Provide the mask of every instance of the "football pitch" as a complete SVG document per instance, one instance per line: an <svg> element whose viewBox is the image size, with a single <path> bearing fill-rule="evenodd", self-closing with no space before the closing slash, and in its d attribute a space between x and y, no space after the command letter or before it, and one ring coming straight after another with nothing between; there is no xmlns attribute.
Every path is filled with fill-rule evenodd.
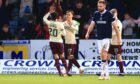
<svg viewBox="0 0 140 84"><path fill-rule="evenodd" d="M115 75L111 75L111 80L98 80L98 76L94 75L84 75L82 76L78 75L74 75L70 77L60 77L57 75L0 75L0 84L140 84L140 75L127 75L123 77L119 77Z"/></svg>

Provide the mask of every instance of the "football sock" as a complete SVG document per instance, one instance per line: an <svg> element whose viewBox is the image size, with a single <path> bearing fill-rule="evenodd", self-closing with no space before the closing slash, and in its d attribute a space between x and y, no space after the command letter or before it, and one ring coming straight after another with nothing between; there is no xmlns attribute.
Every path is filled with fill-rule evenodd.
<svg viewBox="0 0 140 84"><path fill-rule="evenodd" d="M120 71L120 73L124 73L123 62L118 62Z"/></svg>
<svg viewBox="0 0 140 84"><path fill-rule="evenodd" d="M105 73L105 70L106 60L102 60L101 67L101 75L102 77Z"/></svg>
<svg viewBox="0 0 140 84"><path fill-rule="evenodd" d="M80 68L80 66L77 60L75 59L73 59L73 64L78 68Z"/></svg>
<svg viewBox="0 0 140 84"><path fill-rule="evenodd" d="M65 68L66 72L67 74L68 72L68 68L67 63L65 59L66 58L61 58L61 60Z"/></svg>
<svg viewBox="0 0 140 84"><path fill-rule="evenodd" d="M55 65L59 73L60 75L61 73L60 66L59 59L55 59Z"/></svg>
<svg viewBox="0 0 140 84"><path fill-rule="evenodd" d="M69 59L68 68L68 70L69 72L72 67L73 60L71 59Z"/></svg>

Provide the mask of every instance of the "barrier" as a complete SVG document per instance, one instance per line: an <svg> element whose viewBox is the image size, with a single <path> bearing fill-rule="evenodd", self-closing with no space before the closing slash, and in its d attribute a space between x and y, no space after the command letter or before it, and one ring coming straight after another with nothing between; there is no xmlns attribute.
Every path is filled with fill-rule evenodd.
<svg viewBox="0 0 140 84"><path fill-rule="evenodd" d="M57 70L54 65L54 60L0 60L0 74L58 74ZM79 62L81 66L85 71L84 73L87 74L96 74L100 73L101 69L100 70L101 61L93 60L78 60L78 62ZM124 62L124 70L126 74L140 74L140 60L134 60L130 61L126 60ZM113 60L110 64L109 69L110 74L118 74L119 71L117 61ZM74 66L72 68L72 74L79 74L79 70ZM63 71L63 72L65 71L62 65L62 62L61 64L61 68Z"/></svg>
<svg viewBox="0 0 140 84"><path fill-rule="evenodd" d="M11 41L13 40L9 41L2 41L2 45L0 47L0 58L3 59L29 59L30 53L29 54L30 47L29 49L30 41L25 40L15 41Z"/></svg>

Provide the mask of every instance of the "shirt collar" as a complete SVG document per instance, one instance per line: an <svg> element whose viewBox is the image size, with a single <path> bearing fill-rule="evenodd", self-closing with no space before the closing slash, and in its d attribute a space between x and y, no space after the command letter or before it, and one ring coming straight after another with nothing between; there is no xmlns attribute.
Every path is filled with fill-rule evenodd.
<svg viewBox="0 0 140 84"><path fill-rule="evenodd" d="M106 9L101 13L99 14L102 14L106 13L107 10Z"/></svg>

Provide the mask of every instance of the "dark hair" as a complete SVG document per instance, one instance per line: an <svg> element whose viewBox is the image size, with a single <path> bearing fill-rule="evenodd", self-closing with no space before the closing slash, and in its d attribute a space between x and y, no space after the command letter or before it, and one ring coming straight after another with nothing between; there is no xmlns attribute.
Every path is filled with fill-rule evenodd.
<svg viewBox="0 0 140 84"><path fill-rule="evenodd" d="M66 13L72 13L74 16L74 11L72 10L67 10Z"/></svg>
<svg viewBox="0 0 140 84"><path fill-rule="evenodd" d="M8 24L4 24L3 27L3 28L7 27L5 28L9 28L9 25Z"/></svg>
<svg viewBox="0 0 140 84"><path fill-rule="evenodd" d="M56 20L58 17L58 13L56 12L50 14L50 19L52 20Z"/></svg>
<svg viewBox="0 0 140 84"><path fill-rule="evenodd" d="M101 4L107 5L107 4L106 0L99 0L98 3L103 3Z"/></svg>

